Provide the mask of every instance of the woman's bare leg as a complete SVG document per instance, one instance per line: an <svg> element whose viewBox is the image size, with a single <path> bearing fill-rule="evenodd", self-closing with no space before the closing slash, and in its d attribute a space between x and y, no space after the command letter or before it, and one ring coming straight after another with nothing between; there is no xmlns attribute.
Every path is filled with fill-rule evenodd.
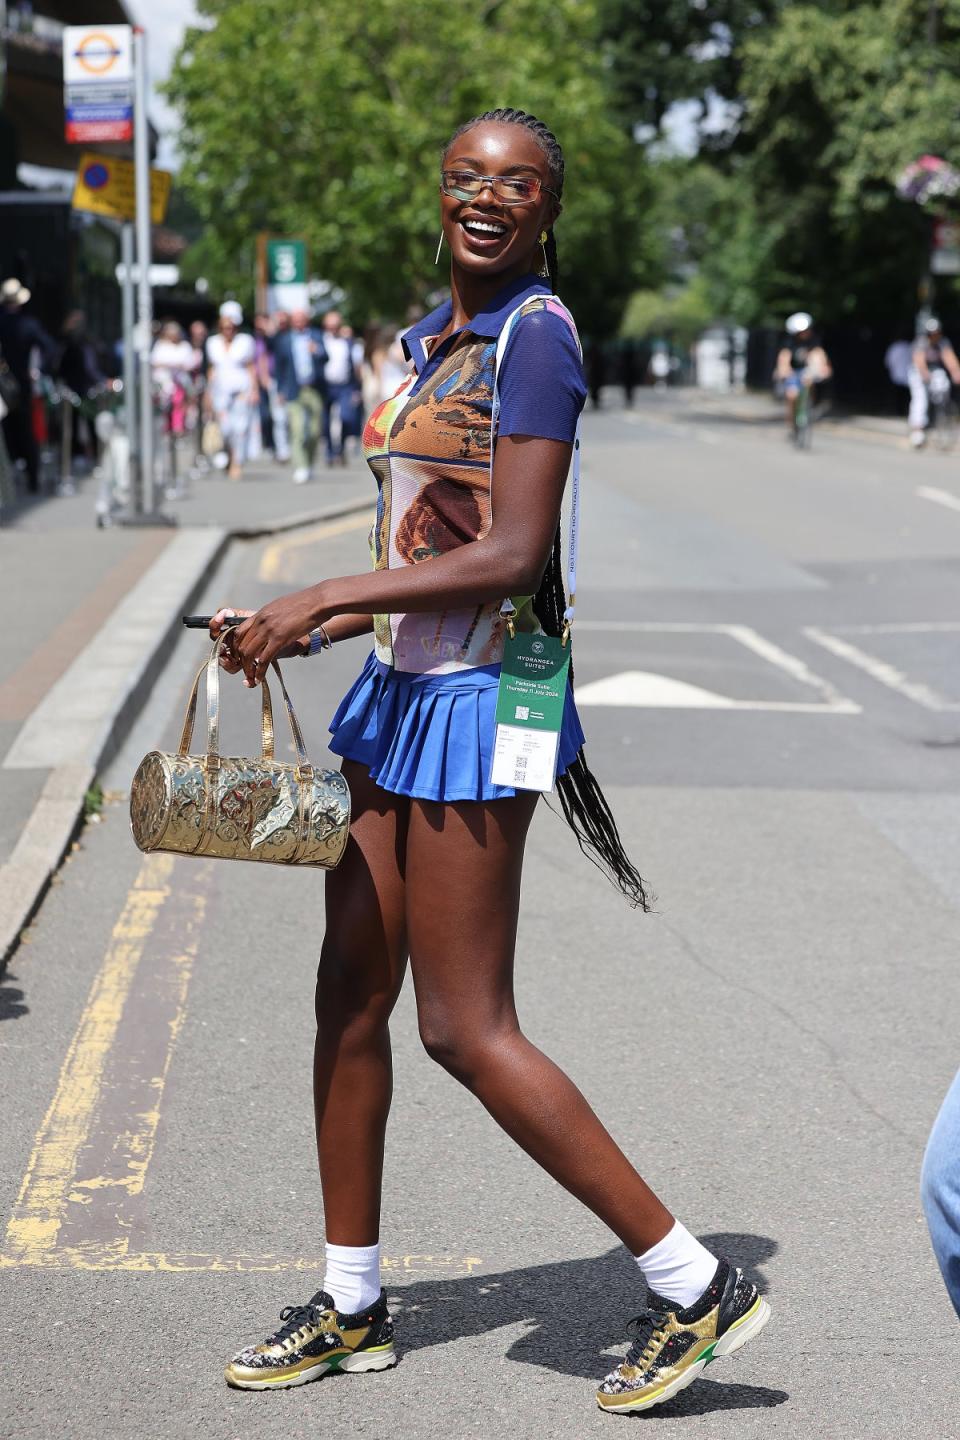
<svg viewBox="0 0 960 1440"><path fill-rule="evenodd" d="M402 984L406 963L404 855L410 801L378 788L363 767L345 760L342 769L351 789L353 808L350 839L340 866L326 876L326 929L319 968L316 1000L317 1034L314 1064L314 1093L318 1149L328 1243L348 1246L373 1245L378 1239L385 1130L392 1096L392 1064L388 1022Z"/></svg>
<svg viewBox="0 0 960 1440"><path fill-rule="evenodd" d="M513 993L513 970L523 848L537 798L531 794L487 804L412 801L407 836L406 895L407 930L422 1040L429 1053L474 1093L504 1130L559 1183L584 1203L638 1256L660 1241L673 1227L673 1218L625 1157L570 1079L521 1033Z"/></svg>

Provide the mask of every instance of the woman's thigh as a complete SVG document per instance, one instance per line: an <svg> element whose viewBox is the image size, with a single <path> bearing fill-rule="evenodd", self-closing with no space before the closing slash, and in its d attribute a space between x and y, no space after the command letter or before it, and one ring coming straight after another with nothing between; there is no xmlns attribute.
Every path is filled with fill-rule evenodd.
<svg viewBox="0 0 960 1440"><path fill-rule="evenodd" d="M421 1029L427 1048L441 1048L457 1039L467 1018L472 1032L515 1022L513 999L513 965L524 845L538 795L528 793L486 804L475 802L448 804L412 801L407 839L406 892L407 933Z"/></svg>
<svg viewBox="0 0 960 1440"><path fill-rule="evenodd" d="M340 865L326 875L326 925L318 979L318 1014L336 993L341 1008L358 1009L375 999L389 1012L400 990L406 965L407 949L405 914L405 858L410 801L379 788L363 766L345 759L341 768L351 790L352 814L349 839Z"/></svg>

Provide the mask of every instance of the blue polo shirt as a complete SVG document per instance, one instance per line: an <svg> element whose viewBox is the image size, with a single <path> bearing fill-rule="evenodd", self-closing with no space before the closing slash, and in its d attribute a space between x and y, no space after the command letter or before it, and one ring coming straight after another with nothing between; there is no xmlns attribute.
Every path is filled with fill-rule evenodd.
<svg viewBox="0 0 960 1440"><path fill-rule="evenodd" d="M521 317L504 356L499 377L500 407L498 433L503 436L522 434L573 442L577 421L585 403L587 389L577 341L569 323L558 310L547 305ZM423 387L466 333L494 342L489 356L495 356L496 342L509 316L524 300L551 296L551 290L534 276L525 275L509 283L465 325L451 334L442 344L431 349L427 342L442 332L452 317L452 303L448 299L404 334L403 346L418 375L409 395L413 396Z"/></svg>

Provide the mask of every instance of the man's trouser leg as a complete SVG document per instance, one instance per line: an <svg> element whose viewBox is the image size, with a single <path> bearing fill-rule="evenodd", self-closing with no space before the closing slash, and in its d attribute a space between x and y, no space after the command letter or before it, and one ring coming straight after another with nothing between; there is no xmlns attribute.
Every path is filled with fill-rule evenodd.
<svg viewBox="0 0 960 1440"><path fill-rule="evenodd" d="M269 394L274 445L274 452L277 460L286 462L290 457L290 446L287 407L282 397L278 395L276 384L271 382Z"/></svg>
<svg viewBox="0 0 960 1440"><path fill-rule="evenodd" d="M326 446L327 462L331 463L343 453L343 418L344 414L343 401L344 394L349 391L349 385L331 384L327 388L326 404L324 408L324 435ZM336 407L336 444L334 438L333 411Z"/></svg>
<svg viewBox="0 0 960 1440"><path fill-rule="evenodd" d="M318 391L310 386L300 391L299 402L304 408L307 418L307 428L304 442L308 469L313 464L323 422L323 401Z"/></svg>
<svg viewBox="0 0 960 1440"><path fill-rule="evenodd" d="M296 399L288 401L287 408L292 466L296 470L309 469L306 445L308 418L304 398L307 392L301 391Z"/></svg>

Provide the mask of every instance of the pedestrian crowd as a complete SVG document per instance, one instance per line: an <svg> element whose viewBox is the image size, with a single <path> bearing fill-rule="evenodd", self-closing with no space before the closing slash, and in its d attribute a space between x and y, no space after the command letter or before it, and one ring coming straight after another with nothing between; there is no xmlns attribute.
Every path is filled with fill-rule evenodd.
<svg viewBox="0 0 960 1440"><path fill-rule="evenodd" d="M339 311L331 309L317 321L304 309L257 312L248 331L240 303L230 298L220 306L215 331L209 335L203 322L193 322L189 342L183 339L175 322L165 322L152 352L155 382L169 393L170 426L180 434L196 424L200 449L233 479L241 478L244 464L268 453L278 465L289 465L292 483L303 484L312 480L321 446L328 468L346 465L352 453L359 453L364 416L393 394L408 372L396 326L372 326L361 341Z"/></svg>
<svg viewBox="0 0 960 1440"><path fill-rule="evenodd" d="M267 455L289 471L293 483L302 484L312 479L321 449L328 467L344 466L359 449L364 417L395 392L408 373L397 324L370 326L361 340L336 308L315 319L303 309L256 314L248 328L239 302L227 298L219 308L212 333L205 319L194 319L186 330L176 318L162 317L155 325L150 358L157 423L166 441L192 446L191 462L200 470L212 466L239 480L245 464ZM11 276L0 284L0 482L5 478L11 500L15 475L29 494L42 490L43 457L59 450L66 409L71 409L67 447L75 473L85 473L99 461L96 416L106 397L121 392L117 378L123 369L123 340L104 347L92 340L83 311L71 310L55 339L32 311L30 290ZM407 317L410 324L420 316L418 309Z"/></svg>

